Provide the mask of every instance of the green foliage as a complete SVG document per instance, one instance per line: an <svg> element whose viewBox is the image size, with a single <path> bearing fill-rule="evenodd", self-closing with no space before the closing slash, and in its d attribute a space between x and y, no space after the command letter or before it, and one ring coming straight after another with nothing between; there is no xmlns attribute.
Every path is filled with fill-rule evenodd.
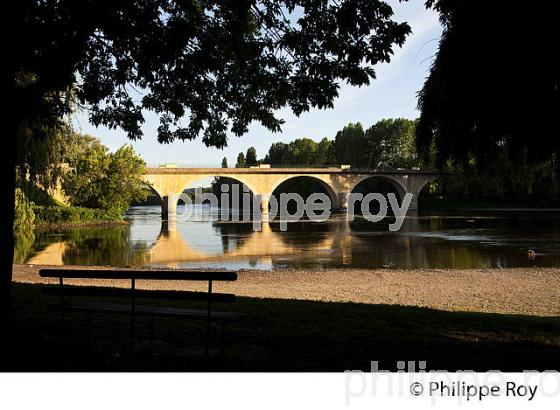
<svg viewBox="0 0 560 410"><path fill-rule="evenodd" d="M332 143L329 139L325 137L318 144L315 153L315 162L320 165L332 165L337 163L335 155L334 147Z"/></svg>
<svg viewBox="0 0 560 410"><path fill-rule="evenodd" d="M370 168L376 168L380 166L391 167L400 167L404 168L419 167L421 162L417 153L415 142L416 121L402 118L395 119L384 119L373 125L365 131L365 137L367 141L366 148L368 156L367 163Z"/></svg>
<svg viewBox="0 0 560 410"><path fill-rule="evenodd" d="M288 147L291 159L295 164L314 164L316 160L317 143L309 138L300 138L302 139L297 139L290 143Z"/></svg>
<svg viewBox="0 0 560 410"><path fill-rule="evenodd" d="M560 53L558 40L559 27L556 21L557 12L552 2L539 2L539 18L532 18L527 12L527 5L522 2L473 0L466 1L430 0L427 4L438 11L444 28L436 57L419 96L420 116L416 141L426 157L434 155L437 166L446 167L448 160L456 161L466 171L473 164L482 170L487 164L500 160L506 155L521 172L526 165L539 167L560 154L558 115L560 104L560 70L557 57Z"/></svg>
<svg viewBox="0 0 560 410"><path fill-rule="evenodd" d="M550 160L535 163L526 159L527 152L515 154L526 158L513 161L505 148L498 152L496 160L480 163L473 157L465 164L449 160L442 169L447 173L442 175L432 187L427 199L432 196L432 202L440 204L442 199L445 202L482 202L504 206L528 206L532 207L549 206L558 206L560 202L560 187L557 174L558 160L555 154ZM441 198L434 202L433 198Z"/></svg>
<svg viewBox="0 0 560 410"><path fill-rule="evenodd" d="M245 156L241 151L238 155L236 164L236 168L242 168L246 166L246 163Z"/></svg>
<svg viewBox="0 0 560 410"><path fill-rule="evenodd" d="M366 168L370 166L368 151L370 151L367 142L362 124L358 123L354 124L351 123L346 126L340 131L337 132L334 142L334 147L336 159L338 163L351 165L352 167L359 168Z"/></svg>
<svg viewBox="0 0 560 410"><path fill-rule="evenodd" d="M104 147L100 140L88 134L80 134L73 131L64 142L63 161L67 163L72 167L77 165L79 161L85 157L89 151L101 150Z"/></svg>
<svg viewBox="0 0 560 410"><path fill-rule="evenodd" d="M378 122L365 131L360 123L349 124L336 134L334 145L336 159L339 164L348 164L357 168L400 167L407 168L420 165L414 140L416 121L400 118L396 119L385 119Z"/></svg>
<svg viewBox="0 0 560 410"><path fill-rule="evenodd" d="M334 153L332 144L326 137L318 143L309 138L301 138L293 141L287 144L282 142L273 143L264 161L270 164L301 165L326 165L335 163Z"/></svg>
<svg viewBox="0 0 560 410"><path fill-rule="evenodd" d="M18 145L17 161L18 179L28 181L34 184L47 188L55 185L61 176L61 168L58 166L63 160L65 148L65 143L72 134L72 127L66 122L56 122L52 124L44 122L40 119L24 121L20 126L18 132Z"/></svg>
<svg viewBox="0 0 560 410"><path fill-rule="evenodd" d="M35 238L33 229L36 218L33 202L29 201L26 195L22 189L16 187L15 196L15 213L13 229L15 244L13 261L16 263L23 263L31 252Z"/></svg>
<svg viewBox="0 0 560 410"><path fill-rule="evenodd" d="M134 201L142 201L146 199L149 193L142 179L145 168L144 160L137 156L131 146L127 145L120 148L114 153L109 153L102 144L89 144L75 159L73 165L74 171L64 176L63 189L70 198L72 205L105 210L112 214L122 214L130 205Z"/></svg>
<svg viewBox="0 0 560 410"><path fill-rule="evenodd" d="M288 144L281 142L276 142L278 143L273 143L269 149L269 151L264 160L265 163L272 164L289 164L291 160L289 153L289 149Z"/></svg>
<svg viewBox="0 0 560 410"><path fill-rule="evenodd" d="M22 179L18 177L16 182L16 186L18 186L25 194L28 199L32 202L37 205L51 206L55 205L62 206L63 204L58 201L51 196L49 194L46 190L40 187L35 183L30 181L27 179Z"/></svg>
<svg viewBox="0 0 560 410"><path fill-rule="evenodd" d="M49 96L68 91L80 78L80 85L76 89L76 99L90 106L90 120L96 125L121 126L131 139L141 138L145 110L153 111L159 116L158 141L165 142L195 138L201 134L206 145L221 147L226 144L228 130L237 136L246 133L251 122L257 121L270 130L278 131L283 121L274 114L283 107L289 107L297 116L311 108L331 108L337 96L340 82L356 86L367 85L375 76L374 65L389 62L396 46L401 46L410 32L408 24L394 22L392 8L382 1L348 0L326 3L322 0L290 1L225 2L213 0L194 3L158 0L147 2L87 2L77 7L70 3L51 0L41 1L35 0L11 14L14 23L30 40L18 46L17 74L21 93L15 100L29 104L28 113L36 116L38 102ZM61 101L52 99L44 102L53 118L61 118L67 111ZM136 98L135 85L143 90L143 98ZM187 126L179 125L186 118Z"/></svg>
<svg viewBox="0 0 560 410"><path fill-rule="evenodd" d="M224 157L222 161L221 166L223 168L228 168L228 162L226 157Z"/></svg>
<svg viewBox="0 0 560 410"><path fill-rule="evenodd" d="M248 166L253 166L257 165L257 153L255 148L254 147L250 147L247 151L245 158L245 165Z"/></svg>
<svg viewBox="0 0 560 410"><path fill-rule="evenodd" d="M68 207L64 206L34 206L35 220L37 224L64 224L81 223L104 222L112 222L121 221L122 219L121 215L104 210L72 206Z"/></svg>
<svg viewBox="0 0 560 410"><path fill-rule="evenodd" d="M365 130L360 123L349 124L337 133L334 142L325 137L318 143L309 138L297 139L287 144L282 142L272 144L264 161L271 164L306 165L319 165L348 164L355 168L400 167L407 167L420 166L414 139L416 122L417 121L400 118L382 120Z"/></svg>
<svg viewBox="0 0 560 410"><path fill-rule="evenodd" d="M554 22L555 10L551 3L543 2L539 7L539 19L527 17L527 9L523 4L499 0L489 2L481 0L462 1L432 0L427 4L439 12L444 28L438 52L419 96L420 117L417 129L417 144L423 156L451 175L442 177L433 194L452 200L463 201L486 201L510 204L535 206L560 204L560 143L557 117L560 105L560 70L557 63L558 47L558 25Z"/></svg>
<svg viewBox="0 0 560 410"><path fill-rule="evenodd" d="M27 230L32 227L35 221L35 214L33 208L33 202L30 202L24 192L18 187L15 192L15 208L14 227L14 231L18 232L22 232Z"/></svg>

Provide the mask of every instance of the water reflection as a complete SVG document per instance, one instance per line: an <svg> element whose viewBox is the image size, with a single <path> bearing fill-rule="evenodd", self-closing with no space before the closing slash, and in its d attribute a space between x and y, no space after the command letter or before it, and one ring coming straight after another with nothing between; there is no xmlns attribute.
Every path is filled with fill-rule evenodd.
<svg viewBox="0 0 560 410"><path fill-rule="evenodd" d="M265 223L261 231L255 233L251 223L191 222L176 221L162 224L159 214L159 207L133 207L127 215L130 225L107 228L86 228L52 231L37 231L17 240L15 261L29 264L196 267L255 268L268 269L282 267L339 267L464 268L525 266L560 266L560 216L555 213L526 214L522 213L501 213L414 215L406 218L400 231L388 232L388 224L392 222L370 223L362 219L348 222L344 215L335 216L323 223L304 221L288 224L288 231L282 232L277 222ZM534 249L538 254L533 262L527 258L527 249Z"/></svg>

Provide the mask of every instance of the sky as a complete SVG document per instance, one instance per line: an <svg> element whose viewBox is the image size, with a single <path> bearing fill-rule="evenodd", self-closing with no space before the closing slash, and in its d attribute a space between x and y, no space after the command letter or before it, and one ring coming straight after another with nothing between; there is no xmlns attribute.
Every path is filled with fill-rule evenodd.
<svg viewBox="0 0 560 410"><path fill-rule="evenodd" d="M255 146L259 158L265 157L272 142L289 142L297 138L307 137L318 141L324 137L334 138L336 132L349 123L359 122L368 127L381 119L402 117L412 119L417 118L419 114L417 110L417 92L421 89L436 51L441 32L437 14L431 10L425 10L424 0L411 0L407 2L389 1L395 13L395 20L408 22L412 31L402 48L397 48L391 62L375 66L377 79L371 81L370 86L358 88L343 84L339 91L339 97L335 100L333 109L327 110L315 109L296 117L287 109L279 111L279 116L285 120L281 133L273 133L256 123L252 124L248 133L241 137L230 136L227 147L223 149L209 148L202 143L200 138L192 141L180 141L169 144L159 144L156 139L158 123L158 117L150 112L146 114L142 140L131 142L121 129L111 130L105 127L95 127L89 123L86 111L78 113L72 119L77 132L90 134L98 138L113 151L128 143L132 145L137 153L150 165L169 163L220 166L222 158L226 157L230 166L235 165L238 152L246 152L247 148Z"/></svg>

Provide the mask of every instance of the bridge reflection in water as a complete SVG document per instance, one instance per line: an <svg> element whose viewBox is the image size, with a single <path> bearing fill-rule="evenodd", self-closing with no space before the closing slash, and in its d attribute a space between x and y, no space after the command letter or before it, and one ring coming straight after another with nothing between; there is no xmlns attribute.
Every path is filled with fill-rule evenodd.
<svg viewBox="0 0 560 410"><path fill-rule="evenodd" d="M136 206L128 212L129 225L99 228L94 227L54 231L36 231L16 242L16 263L60 265L163 266L190 268L201 267L214 267L232 269L251 268L266 269L283 267L304 268L354 267L359 268L376 268L386 266L402 268L472 268L497 267L560 266L560 212L537 214L480 211L479 215L471 211L461 214L423 213L405 218L402 228L397 232L388 232L389 221L371 223L358 220L349 223L344 215L335 215L322 224L306 221L288 223L287 232L280 231L279 223L272 222L264 225L262 230L255 232L251 223L189 222L181 221L162 225L160 206ZM536 249L539 253L535 260L527 259L527 249Z"/></svg>
<svg viewBox="0 0 560 410"><path fill-rule="evenodd" d="M369 262L359 260L364 258L368 259L368 251L372 246L369 235L352 234L351 225L342 214L324 223L304 221L288 224L288 232L281 232L277 222L263 222L261 231L253 231L253 223L211 222L189 223L173 221L133 221L131 225L119 228L126 238L111 241L95 238L77 243L70 237L53 235L44 247L37 249L25 263L43 265L95 264L109 264L117 266L159 266L178 267L193 266L254 267L264 268L282 265L285 260L288 265L321 265L326 266L353 265L355 258L358 266L371 266ZM386 236L384 249L370 249L371 254L380 251L376 263L383 264L394 256L395 252L401 253L410 247L410 238L399 234ZM407 218L400 232L418 230L418 218ZM113 228L106 228L97 234L102 237ZM386 227L379 234L388 234Z"/></svg>

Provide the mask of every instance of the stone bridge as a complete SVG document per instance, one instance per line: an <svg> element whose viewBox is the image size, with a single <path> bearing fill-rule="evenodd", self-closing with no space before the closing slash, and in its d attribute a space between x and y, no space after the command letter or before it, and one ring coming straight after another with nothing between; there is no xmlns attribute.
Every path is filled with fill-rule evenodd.
<svg viewBox="0 0 560 410"><path fill-rule="evenodd" d="M377 178L389 182L396 190L402 200L406 193L412 193L413 197L409 209L413 210L418 208L418 196L425 185L439 176L437 172L414 169L379 170L353 169L346 166L318 168L278 168L267 165L245 168L182 168L169 166L163 166L146 168L145 180L159 196L162 201L162 218L167 219L176 212L177 203L181 193L197 181L211 177L221 177L233 179L247 186L255 196L259 198L262 214L268 213L269 203L269 198L277 187L284 182L297 177L308 177L318 182L323 186L330 197L333 209L346 209L348 194L352 192L359 183L369 178Z"/></svg>

